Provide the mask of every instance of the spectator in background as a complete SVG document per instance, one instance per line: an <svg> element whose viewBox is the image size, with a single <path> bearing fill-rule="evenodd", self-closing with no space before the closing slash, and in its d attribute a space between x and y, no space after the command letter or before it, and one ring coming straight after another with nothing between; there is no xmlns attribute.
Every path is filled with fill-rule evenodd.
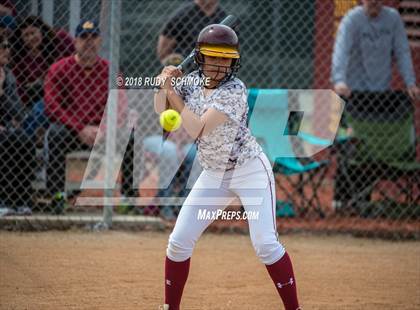
<svg viewBox="0 0 420 310"><path fill-rule="evenodd" d="M9 43L5 37L0 35L0 207L3 211L12 208L19 213L26 214L31 214L31 181L34 179L33 170L35 162L35 147L33 142L24 132L21 128L21 123L24 116L24 110L17 92L16 81L14 75L7 66L10 60L10 47Z"/></svg>
<svg viewBox="0 0 420 310"><path fill-rule="evenodd" d="M218 23L226 17L226 13L219 7L219 0L194 0L193 2L186 4L179 8L163 27L159 36L157 48L157 53L160 60L163 64L165 62L165 58L174 53L178 53L185 57L189 54L194 47L194 45L200 31L206 26L210 24Z"/></svg>
<svg viewBox="0 0 420 310"><path fill-rule="evenodd" d="M189 192L188 185L188 180L191 178L190 184L193 184L201 172L201 168L197 162L194 166L194 162L196 155L196 145L190 141L192 140L185 131L180 131L172 142L169 138L162 146L162 136L154 135L147 137L144 141L144 147L147 152L156 154L159 158L157 163L159 174L159 189L156 195L158 197L187 197ZM165 205L160 208L159 212L162 217L168 220L174 220L179 212L181 206L173 206ZM163 66L177 66L184 60L180 54L173 53L167 56L163 62ZM167 185L167 177L171 175L173 167L180 167L169 185ZM152 208L157 207L152 205Z"/></svg>
<svg viewBox="0 0 420 310"><path fill-rule="evenodd" d="M395 56L399 70L407 87L407 93L412 100L420 97L420 91L416 84L409 44L403 22L397 10L383 5L381 0L362 0L362 6L358 6L349 11L343 18L339 27L334 47L331 78L334 85L335 92L344 98L349 98L356 91L362 94L369 92L381 92L385 98L392 98L386 94L391 94L392 64L393 56ZM372 172L365 169L360 171L348 168L345 159L339 156L336 178L333 206L337 211L348 203L352 195L367 188L372 177ZM365 99L364 106L356 109L368 111L370 108L374 110L376 117L381 118L378 105L368 107ZM364 199L369 199L370 193L365 191ZM381 100L385 104L389 104L391 100ZM350 103L360 103L355 98ZM400 101L393 104L405 104ZM404 113L398 109L396 113ZM345 148L345 153L351 150ZM356 105L351 104L354 110ZM369 100L373 103L378 101ZM410 105L409 100L405 100ZM349 130L351 133L351 123Z"/></svg>
<svg viewBox="0 0 420 310"><path fill-rule="evenodd" d="M24 104L30 106L42 98L43 81L48 70L52 63L63 57L73 54L74 48L72 40L64 36L63 32L57 33L37 16L29 16L19 22L14 35L15 39L13 50L14 54L12 59L13 65L13 71L17 79L19 91Z"/></svg>
<svg viewBox="0 0 420 310"><path fill-rule="evenodd" d="M5 15L12 16L16 16L16 9L13 3L13 1L9 0L0 0L0 15L3 16L7 16Z"/></svg>
<svg viewBox="0 0 420 310"><path fill-rule="evenodd" d="M221 22L227 15L220 7L218 0L196 0L184 5L178 9L163 27L159 36L157 48L157 55L163 66L170 65L178 65L193 49L199 33L207 25ZM171 196L174 195L185 196L189 193L186 187L188 178L194 162L196 151L196 147L190 144L178 143L178 145L172 145L167 141L167 145L168 149L175 149L182 156L187 155L176 178L167 189L160 189L158 193L159 197ZM165 217L171 218L170 212L164 210ZM198 173L198 169L194 169L194 179ZM175 187L181 188L180 192L176 193ZM151 137L153 140L157 137Z"/></svg>
<svg viewBox="0 0 420 310"><path fill-rule="evenodd" d="M53 195L63 192L65 188L65 157L67 153L77 150L91 150L96 138L107 101L108 93L109 62L99 56L101 41L100 30L97 22L93 20L87 20L81 22L77 27L75 33L75 40L76 54L62 59L52 65L47 74L44 90L45 110L52 123L47 132L48 150L47 179L47 187ZM126 159L123 163L123 194L132 196L132 168L126 169ZM132 167L132 154L128 160ZM133 152L127 149L126 155ZM132 148L132 143L129 143L129 149Z"/></svg>
<svg viewBox="0 0 420 310"><path fill-rule="evenodd" d="M16 27L16 22L14 17L9 15L3 15L5 16L0 15L0 35L4 36L6 38L12 37L11 36Z"/></svg>
<svg viewBox="0 0 420 310"><path fill-rule="evenodd" d="M16 14L16 10L14 5L11 0L0 0L0 35L5 38L9 39L16 27L16 22L15 18Z"/></svg>
<svg viewBox="0 0 420 310"><path fill-rule="evenodd" d="M396 57L399 70L407 87L407 92L412 99L419 97L420 91L416 84L409 44L403 22L397 10L382 5L382 0L362 0L363 6L358 6L349 11L343 18L339 27L334 48L332 68L332 79L336 93L345 97L350 97L352 91L382 91L389 90L392 76L392 57Z"/></svg>
<svg viewBox="0 0 420 310"><path fill-rule="evenodd" d="M55 31L38 17L34 16L29 16L20 21L14 34L13 53L13 71L17 79L18 87L18 92L27 111L30 111L28 118L23 125L28 134L34 134L39 128L41 129L37 136L38 140L42 142L43 132L48 126L48 121L44 114L43 87L44 79L47 72L52 63L61 58L73 54L74 50L73 40L68 34L63 31Z"/></svg>

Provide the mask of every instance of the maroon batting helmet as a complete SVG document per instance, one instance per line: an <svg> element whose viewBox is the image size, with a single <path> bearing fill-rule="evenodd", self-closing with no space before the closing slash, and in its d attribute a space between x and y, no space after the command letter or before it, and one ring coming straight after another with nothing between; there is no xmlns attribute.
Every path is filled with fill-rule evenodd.
<svg viewBox="0 0 420 310"><path fill-rule="evenodd" d="M219 85L234 77L240 66L240 57L238 37L233 29L225 25L217 24L213 24L206 27L200 32L196 44L194 59L197 64L198 64L200 73L202 74L202 66L204 63L204 55L214 57L231 58L232 62L229 70L223 79L219 83ZM219 71L222 66L217 66Z"/></svg>

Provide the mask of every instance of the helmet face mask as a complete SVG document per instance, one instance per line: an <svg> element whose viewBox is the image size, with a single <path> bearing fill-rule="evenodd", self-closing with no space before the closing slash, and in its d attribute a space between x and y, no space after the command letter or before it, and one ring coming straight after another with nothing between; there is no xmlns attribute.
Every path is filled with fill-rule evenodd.
<svg viewBox="0 0 420 310"><path fill-rule="evenodd" d="M226 81L234 77L240 67L239 63L239 59L232 59L230 65L224 65L219 62L208 61L209 58L215 56L208 56L204 55L198 51L196 54L195 61L199 68L199 72L206 77L210 78L212 80L219 82ZM215 72L217 74L211 74ZM229 58L223 58L226 59L231 59Z"/></svg>
<svg viewBox="0 0 420 310"><path fill-rule="evenodd" d="M203 75L218 83L213 88L218 86L233 78L239 69L240 65L240 58L238 38L235 32L229 27L224 25L214 24L206 27L200 32L195 49L194 59L198 67L200 75ZM230 66L223 64L228 62L218 61L205 61L205 59L218 58L231 59ZM215 75L207 76L205 74L216 73Z"/></svg>

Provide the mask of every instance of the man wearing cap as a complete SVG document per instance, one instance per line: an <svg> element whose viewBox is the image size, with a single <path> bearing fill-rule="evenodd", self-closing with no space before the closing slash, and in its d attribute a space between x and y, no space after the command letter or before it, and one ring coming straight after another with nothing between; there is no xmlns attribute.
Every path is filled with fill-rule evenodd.
<svg viewBox="0 0 420 310"><path fill-rule="evenodd" d="M51 194L55 194L64 191L65 179L65 157L67 152L83 149L90 150L94 144L107 101L108 95L109 62L98 55L101 45L101 39L99 25L95 20L85 20L78 25L75 32L75 45L76 51L75 55L64 58L53 64L50 68L47 75L44 88L45 109L46 113L53 123L48 130L47 136L48 152L47 177L47 186ZM123 184L123 188L131 189L131 184L129 178L122 178L129 184Z"/></svg>

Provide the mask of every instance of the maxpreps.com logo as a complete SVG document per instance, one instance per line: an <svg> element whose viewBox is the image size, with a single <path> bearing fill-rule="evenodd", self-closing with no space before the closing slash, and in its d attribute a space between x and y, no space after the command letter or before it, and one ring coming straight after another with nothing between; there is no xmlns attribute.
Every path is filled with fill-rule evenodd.
<svg viewBox="0 0 420 310"><path fill-rule="evenodd" d="M242 220L258 220L259 216L259 212L257 211L242 211L228 210L224 210L220 209L216 210L198 209L197 219L200 220Z"/></svg>

